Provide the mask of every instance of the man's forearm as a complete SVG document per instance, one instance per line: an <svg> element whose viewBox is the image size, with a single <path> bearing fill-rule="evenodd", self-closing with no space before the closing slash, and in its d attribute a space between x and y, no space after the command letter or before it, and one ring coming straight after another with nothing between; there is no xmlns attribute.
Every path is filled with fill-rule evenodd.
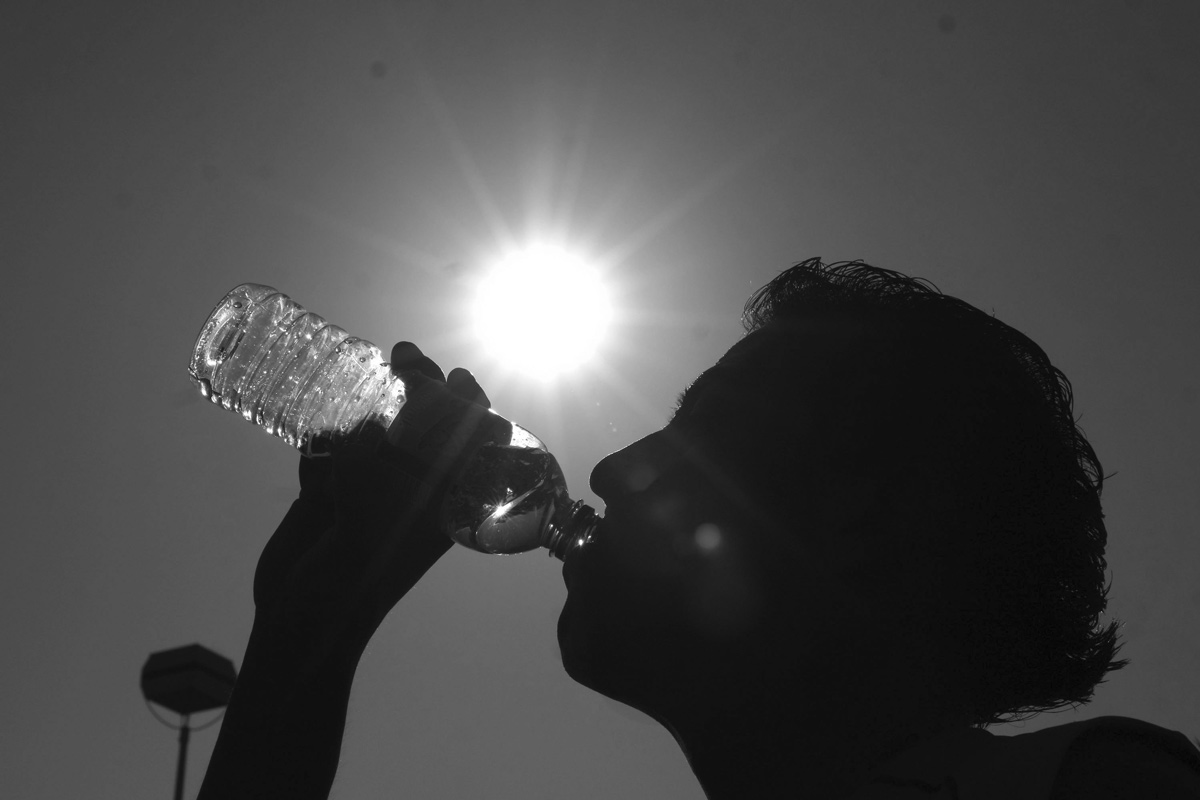
<svg viewBox="0 0 1200 800"><path fill-rule="evenodd" d="M303 638L277 632L256 620L239 676L199 795L200 800L239 800L243 798L287 797L291 800L326 799L336 773L351 686L362 646L328 647Z"/></svg>

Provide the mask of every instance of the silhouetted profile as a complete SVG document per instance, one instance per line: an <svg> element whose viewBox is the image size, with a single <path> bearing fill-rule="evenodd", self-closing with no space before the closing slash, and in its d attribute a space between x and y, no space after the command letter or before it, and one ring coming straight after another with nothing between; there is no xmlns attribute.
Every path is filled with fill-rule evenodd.
<svg viewBox="0 0 1200 800"><path fill-rule="evenodd" d="M1116 623L1100 624L1107 594L1101 465L1074 419L1070 383L1034 342L991 316L918 280L858 262L824 265L812 258L782 273L747 302L744 337L688 388L667 427L603 459L592 472L592 488L606 503L605 522L582 558L566 563L568 597L557 628L565 669L580 683L652 715L673 733L709 798L1054 798L1200 798L1200 754L1182 735L1139 720L1110 716L1014 737L993 736L986 724L1088 701L1107 672L1118 669ZM325 797L335 774L350 685L362 649L387 612L451 545L428 519L445 477L428 474L385 446L383 453L347 449L324 461L301 461L301 494L265 549L255 578L255 626L200 797ZM442 380L442 372L411 343L393 349L392 364ZM462 397L488 403L469 372L455 369L447 382Z"/></svg>

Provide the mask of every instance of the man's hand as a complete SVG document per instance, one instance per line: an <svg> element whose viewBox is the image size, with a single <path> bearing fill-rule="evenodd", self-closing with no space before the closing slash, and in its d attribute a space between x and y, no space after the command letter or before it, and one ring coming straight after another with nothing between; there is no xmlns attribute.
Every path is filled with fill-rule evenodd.
<svg viewBox="0 0 1200 800"><path fill-rule="evenodd" d="M361 653L385 615L453 544L438 526L438 506L454 474L447 469L433 469L391 442L405 418L403 409L386 441L377 446L344 446L326 458L301 458L300 495L262 552L254 578L255 623L235 688L201 791L201 798L281 797L325 799L336 771L351 682ZM409 393L450 390L455 396L486 408L489 401L468 371L459 369L444 378L440 369L411 343L399 343L392 349L392 371L403 373ZM453 454L441 464L461 461Z"/></svg>
<svg viewBox="0 0 1200 800"><path fill-rule="evenodd" d="M435 472L386 442L378 446L344 446L327 458L302 458L300 465L300 497L264 549L255 575L254 596L258 618L274 627L307 636L361 639L363 645L392 608L452 545L451 540L439 529L437 516L448 475ZM469 372L456 368L447 382L438 366L410 343L399 343L392 349L392 370L405 373L410 394L431 390L424 382L444 382L455 396L487 409L489 401Z"/></svg>

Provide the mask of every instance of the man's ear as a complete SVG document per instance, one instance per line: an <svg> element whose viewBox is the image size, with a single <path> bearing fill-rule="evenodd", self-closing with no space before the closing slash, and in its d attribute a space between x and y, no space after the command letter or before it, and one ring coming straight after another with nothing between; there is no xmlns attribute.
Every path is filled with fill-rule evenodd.
<svg viewBox="0 0 1200 800"><path fill-rule="evenodd" d="M819 517L824 523L823 527L833 536L850 537L867 547L874 539L887 536L881 525L883 519L891 516L885 508L884 484L879 478L863 475L857 475L841 479L831 480L818 487L820 508Z"/></svg>
<svg viewBox="0 0 1200 800"><path fill-rule="evenodd" d="M828 561L848 587L868 601L886 603L898 593L928 592L930 582L941 582L937 575L956 568L953 554L945 546L948 531L942 529L936 517L930 514L928 486L919 480L899 482L878 475L860 477L831 485L826 493Z"/></svg>

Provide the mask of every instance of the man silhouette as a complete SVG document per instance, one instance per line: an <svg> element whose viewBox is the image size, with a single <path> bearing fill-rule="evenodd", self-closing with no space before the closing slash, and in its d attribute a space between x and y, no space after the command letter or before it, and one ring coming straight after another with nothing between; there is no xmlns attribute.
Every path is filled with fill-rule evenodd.
<svg viewBox="0 0 1200 800"><path fill-rule="evenodd" d="M1146 798L1200 798L1200 755L1182 735L1138 720L1110 716L1014 737L993 737L983 726L1018 715L1087 702L1106 673L1117 668L1116 623L1099 624L1106 599L1101 464L1074 421L1070 384L1034 342L993 318L919 280L857 262L826 265L812 258L782 273L747 302L744 337L688 388L667 427L600 461L590 482L607 507L597 537L563 566L568 595L557 629L564 666L576 681L657 718L677 739L708 798ZM335 773L350 686L359 656L382 618L450 545L432 519L455 464L433 469L419 454L386 443L379 452L348 448L328 459L301 462L301 495L263 552L255 579L256 623L200 797L325 797ZM435 389L442 372L412 344L400 343L391 354L394 369L422 372ZM486 405L486 397L466 370L454 370L445 383L456 396Z"/></svg>

